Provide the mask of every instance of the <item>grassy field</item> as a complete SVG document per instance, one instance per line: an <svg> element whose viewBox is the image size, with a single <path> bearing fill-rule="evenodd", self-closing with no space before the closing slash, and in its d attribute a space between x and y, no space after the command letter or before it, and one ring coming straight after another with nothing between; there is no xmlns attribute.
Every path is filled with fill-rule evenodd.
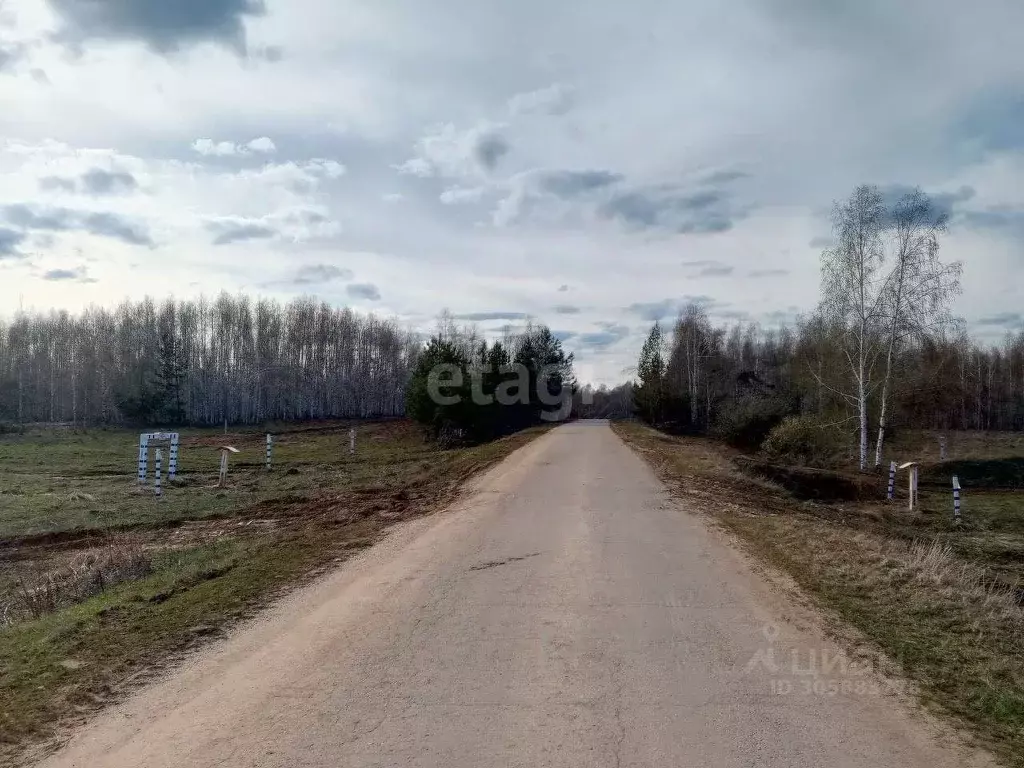
<svg viewBox="0 0 1024 768"><path fill-rule="evenodd" d="M923 487L921 510L906 512L905 499L885 503L885 476L866 477L866 487L878 486L877 497L827 502L796 497L781 486L738 468L745 465L738 454L708 439L668 436L635 422L614 423L615 431L646 459L679 497L693 500L692 509L707 513L741 538L751 552L788 572L803 589L861 633L852 635L836 624L837 639L848 644L868 643L851 649L857 656L880 651L886 668L917 683L923 702L953 718L1011 765L1024 765L1024 580L1024 495L1009 489L965 492L963 525L952 525L952 500L946 489ZM987 459L1013 456L1015 437L987 447ZM970 458L963 449L953 460Z"/></svg>
<svg viewBox="0 0 1024 768"><path fill-rule="evenodd" d="M440 451L407 422L359 423L356 454L348 454L348 423L275 427L274 466L269 474L263 467L264 431L182 431L178 482L166 484L162 499L136 484L137 433L117 430L46 430L0 437L0 678L0 763L15 762L50 746L65 729L177 659L181 653L217 635L232 622L249 615L282 591L374 542L390 523L439 509L454 498L461 483L542 432L535 429L478 447ZM238 446L225 488L216 488L219 444Z"/></svg>

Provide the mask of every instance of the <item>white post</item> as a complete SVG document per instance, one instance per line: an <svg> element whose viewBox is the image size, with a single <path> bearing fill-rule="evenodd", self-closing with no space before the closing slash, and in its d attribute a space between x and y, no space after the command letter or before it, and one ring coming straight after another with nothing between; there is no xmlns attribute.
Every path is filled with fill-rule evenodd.
<svg viewBox="0 0 1024 768"><path fill-rule="evenodd" d="M266 470L270 472L272 464L272 453L273 439L272 435L268 433L266 436L266 445L265 462Z"/></svg>
<svg viewBox="0 0 1024 768"><path fill-rule="evenodd" d="M155 452L155 462L154 491L156 496L158 497L162 496L161 478L162 476L162 450L158 447Z"/></svg>
<svg viewBox="0 0 1024 768"><path fill-rule="evenodd" d="M144 457L148 449L140 436L137 459L137 481L140 486L145 483Z"/></svg>
<svg viewBox="0 0 1024 768"><path fill-rule="evenodd" d="M954 475L952 479L954 507L954 520L958 525L961 521L961 500L960 493L961 489L958 476Z"/></svg>
<svg viewBox="0 0 1024 768"><path fill-rule="evenodd" d="M148 434L144 434L140 436L140 460L139 483L144 485L146 482L146 478L148 471Z"/></svg>
<svg viewBox="0 0 1024 768"><path fill-rule="evenodd" d="M887 500L891 501L894 497L895 478L897 466L896 461L891 461L890 463L887 493Z"/></svg>
<svg viewBox="0 0 1024 768"><path fill-rule="evenodd" d="M918 485L918 465L916 464L910 467L909 478L909 510L913 511L917 501Z"/></svg>
<svg viewBox="0 0 1024 768"><path fill-rule="evenodd" d="M355 428L350 428L349 433L349 453L354 455L355 451L356 437L356 433Z"/></svg>
<svg viewBox="0 0 1024 768"><path fill-rule="evenodd" d="M228 469L228 451L221 451L220 472L219 481L218 485L222 487L225 483Z"/></svg>
<svg viewBox="0 0 1024 768"><path fill-rule="evenodd" d="M946 438L944 435L939 437L940 460L945 461L947 457L947 445Z"/></svg>
<svg viewBox="0 0 1024 768"><path fill-rule="evenodd" d="M179 446L179 437L178 433L172 433L170 443L169 456L168 479L173 481L176 477Z"/></svg>

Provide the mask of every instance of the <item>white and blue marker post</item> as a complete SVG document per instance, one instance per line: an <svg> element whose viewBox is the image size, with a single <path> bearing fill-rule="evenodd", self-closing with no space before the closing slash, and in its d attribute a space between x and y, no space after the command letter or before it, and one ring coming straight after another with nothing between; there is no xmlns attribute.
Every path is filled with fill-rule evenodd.
<svg viewBox="0 0 1024 768"><path fill-rule="evenodd" d="M157 497L162 497L162 450L158 447L155 452L154 492Z"/></svg>
<svg viewBox="0 0 1024 768"><path fill-rule="evenodd" d="M895 461L891 461L890 463L887 494L887 500L892 501L894 497L895 479L897 469L897 465Z"/></svg>
<svg viewBox="0 0 1024 768"><path fill-rule="evenodd" d="M265 468L267 472L271 471L272 461L273 437L269 432L266 436L265 461Z"/></svg>
<svg viewBox="0 0 1024 768"><path fill-rule="evenodd" d="M955 475L952 478L954 509L954 522L958 524L961 522L961 488L958 477L959 476Z"/></svg>

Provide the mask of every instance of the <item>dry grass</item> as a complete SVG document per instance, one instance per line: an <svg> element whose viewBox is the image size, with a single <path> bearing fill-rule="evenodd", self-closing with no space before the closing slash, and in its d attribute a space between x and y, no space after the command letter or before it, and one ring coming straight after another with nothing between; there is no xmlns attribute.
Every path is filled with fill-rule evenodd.
<svg viewBox="0 0 1024 768"><path fill-rule="evenodd" d="M116 585L148 576L154 571L151 555L137 539L122 537L110 541L101 547L71 552L57 567L44 571L28 568L5 590L0 593L0 626L8 626L20 621L40 618L45 615L82 602Z"/></svg>
<svg viewBox="0 0 1024 768"><path fill-rule="evenodd" d="M917 538L906 534L915 529L890 512L867 520L855 505L822 504L795 500L779 487L737 475L732 453L707 440L668 438L640 424L614 424L617 433L648 460L669 486L694 498L694 486L704 488L693 508L709 514L739 536L751 552L789 573L805 592L843 620L836 627L853 625L884 659L883 667L915 682L923 701L953 718L1009 764L1024 766L1024 612L1018 589L999 580L987 562L967 558L963 550L925 527L917 529ZM840 629L839 639L857 643Z"/></svg>
<svg viewBox="0 0 1024 768"><path fill-rule="evenodd" d="M994 580L989 570L959 558L949 545L936 540L931 542L914 541L905 551L900 544L890 544L890 553L885 564L891 567L890 576L901 577L936 591L947 600L959 602L963 609L977 616L980 621L1005 623L1016 626L1016 631L1024 631L1024 611L1014 590Z"/></svg>

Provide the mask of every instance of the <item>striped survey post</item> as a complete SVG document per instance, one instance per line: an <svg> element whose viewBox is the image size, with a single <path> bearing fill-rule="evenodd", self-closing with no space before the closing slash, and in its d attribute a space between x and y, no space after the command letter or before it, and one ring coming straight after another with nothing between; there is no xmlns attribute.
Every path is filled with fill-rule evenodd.
<svg viewBox="0 0 1024 768"><path fill-rule="evenodd" d="M170 440L169 456L168 479L173 481L176 477L178 459L179 437L178 433L173 433Z"/></svg>
<svg viewBox="0 0 1024 768"><path fill-rule="evenodd" d="M138 454L137 467L138 484L143 485L145 481L146 472L145 463L148 446L140 439Z"/></svg>
<svg viewBox="0 0 1024 768"><path fill-rule="evenodd" d="M265 467L267 471L271 471L272 461L272 453L273 439L272 435L268 433L266 436L265 463Z"/></svg>
<svg viewBox="0 0 1024 768"><path fill-rule="evenodd" d="M356 433L355 428L350 428L349 435L349 453L354 455L355 451L356 437Z"/></svg>
<svg viewBox="0 0 1024 768"><path fill-rule="evenodd" d="M144 485L146 482L146 478L148 471L148 454L149 450L148 441L148 435L144 435L140 437L139 478L139 483Z"/></svg>
<svg viewBox="0 0 1024 768"><path fill-rule="evenodd" d="M954 521L958 524L961 520L961 497L960 493L961 489L958 476L954 475L952 479L954 507Z"/></svg>
<svg viewBox="0 0 1024 768"><path fill-rule="evenodd" d="M154 487L155 495L159 498L162 494L161 480L162 470L162 450L157 447L155 454L155 464Z"/></svg>
<svg viewBox="0 0 1024 768"><path fill-rule="evenodd" d="M897 465L895 461L890 462L887 495L887 500L893 500L894 496L895 480Z"/></svg>

